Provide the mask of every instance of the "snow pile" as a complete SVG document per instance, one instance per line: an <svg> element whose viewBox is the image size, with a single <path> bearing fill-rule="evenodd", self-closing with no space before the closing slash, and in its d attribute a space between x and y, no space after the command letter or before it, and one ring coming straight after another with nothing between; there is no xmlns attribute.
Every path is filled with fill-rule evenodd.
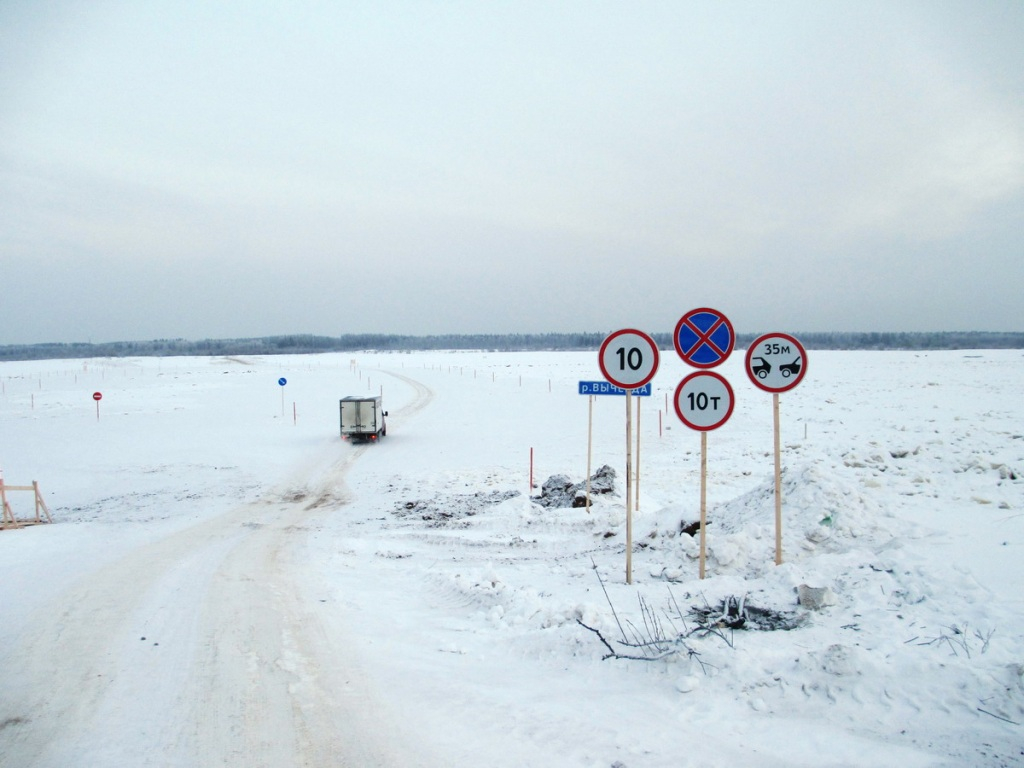
<svg viewBox="0 0 1024 768"><path fill-rule="evenodd" d="M596 496L614 493L616 472L609 465L604 465L591 475L589 484L586 480L575 483L565 474L551 476L543 483L540 495L532 500L544 507L587 507L588 491L592 500Z"/></svg>

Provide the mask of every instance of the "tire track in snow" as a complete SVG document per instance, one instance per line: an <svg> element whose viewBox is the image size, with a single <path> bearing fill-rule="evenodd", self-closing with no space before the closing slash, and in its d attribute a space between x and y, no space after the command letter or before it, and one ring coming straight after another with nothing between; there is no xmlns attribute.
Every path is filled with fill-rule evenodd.
<svg viewBox="0 0 1024 768"><path fill-rule="evenodd" d="M0 711L0 756L4 764L24 766L121 765L193 766L214 764L243 766L320 765L420 765L424 759L418 749L404 749L396 722L371 688L353 656L344 618L316 598L315 586L324 577L304 558L306 538L315 531L319 515L332 513L350 500L344 477L367 448L351 446L340 452L334 446L257 500L142 546L92 573L36 613L19 646L10 652ZM429 405L434 392L408 376L384 371L414 388L413 400L394 412L397 421L410 417Z"/></svg>
<svg viewBox="0 0 1024 768"><path fill-rule="evenodd" d="M413 400L400 408L396 415L399 422L411 417L427 407L434 398L434 392L421 382L395 371L380 369L380 372L400 380L415 390Z"/></svg>

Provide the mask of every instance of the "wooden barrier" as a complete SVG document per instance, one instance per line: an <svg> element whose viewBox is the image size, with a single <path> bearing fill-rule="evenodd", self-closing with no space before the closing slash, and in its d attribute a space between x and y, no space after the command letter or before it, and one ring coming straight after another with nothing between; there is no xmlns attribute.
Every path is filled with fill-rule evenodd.
<svg viewBox="0 0 1024 768"><path fill-rule="evenodd" d="M0 518L0 529L15 528L47 522L52 524L52 518L49 510L40 492L38 482L34 480L31 486L19 486L7 485L0 476L0 504L2 504L2 518ZM35 512L34 519L20 520L15 517L7 497L8 491L33 491L35 499Z"/></svg>

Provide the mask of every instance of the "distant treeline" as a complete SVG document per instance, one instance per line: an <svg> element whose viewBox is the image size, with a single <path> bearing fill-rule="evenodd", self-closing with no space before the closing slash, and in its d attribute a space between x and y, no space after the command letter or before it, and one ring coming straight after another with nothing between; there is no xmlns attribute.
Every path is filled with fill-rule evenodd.
<svg viewBox="0 0 1024 768"><path fill-rule="evenodd" d="M598 350L607 333L546 333L542 334L459 334L420 336L384 334L348 334L336 337L308 335L292 335L242 339L203 340L165 339L100 343L52 343L0 346L0 360L16 360L154 356L231 356L363 351L405 352L434 350L567 351ZM848 350L942 350L965 349L1024 349L1024 332L878 332L792 333L807 349ZM672 333L653 333L653 338L660 348L670 350L674 347ZM737 334L736 348L745 349L760 333Z"/></svg>

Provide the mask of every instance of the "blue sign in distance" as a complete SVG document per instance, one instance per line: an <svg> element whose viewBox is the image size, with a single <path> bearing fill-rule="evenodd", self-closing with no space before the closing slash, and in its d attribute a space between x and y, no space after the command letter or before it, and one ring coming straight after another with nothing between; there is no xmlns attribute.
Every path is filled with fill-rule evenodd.
<svg viewBox="0 0 1024 768"><path fill-rule="evenodd" d="M283 377L278 379L278 384L283 387L287 384L287 379Z"/></svg>
<svg viewBox="0 0 1024 768"><path fill-rule="evenodd" d="M708 308L698 308L686 313L677 324L674 335L674 343L678 353L686 363L698 368L712 368L724 362L732 352L735 342L735 333L730 322L722 312Z"/></svg>
<svg viewBox="0 0 1024 768"><path fill-rule="evenodd" d="M626 390L616 386L606 381L579 381L579 395L626 395ZM631 390L632 395L637 396L651 396L652 392L652 384L649 382L643 386Z"/></svg>

